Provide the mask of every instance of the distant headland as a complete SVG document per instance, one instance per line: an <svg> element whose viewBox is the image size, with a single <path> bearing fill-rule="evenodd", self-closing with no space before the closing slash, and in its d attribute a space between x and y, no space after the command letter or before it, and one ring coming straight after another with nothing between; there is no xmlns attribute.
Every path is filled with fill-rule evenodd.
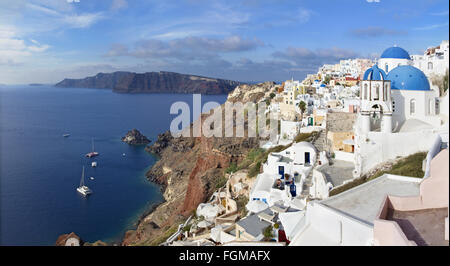
<svg viewBox="0 0 450 266"><path fill-rule="evenodd" d="M213 78L170 72L155 72L139 73L119 71L111 73L98 73L97 75L80 79L65 79L54 85L57 87L64 87L110 89L115 92L122 93L190 93L213 94L227 94L237 86L244 83L236 81Z"/></svg>

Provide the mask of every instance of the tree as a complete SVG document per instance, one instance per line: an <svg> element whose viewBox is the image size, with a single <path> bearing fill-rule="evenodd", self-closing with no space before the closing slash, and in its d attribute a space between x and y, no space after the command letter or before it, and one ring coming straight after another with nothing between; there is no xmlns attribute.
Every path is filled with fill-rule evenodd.
<svg viewBox="0 0 450 266"><path fill-rule="evenodd" d="M298 105L303 115L304 111L305 113L306 107L306 103L304 101L300 101Z"/></svg>
<svg viewBox="0 0 450 266"><path fill-rule="evenodd" d="M449 73L448 68L446 72L444 75L433 75L430 77L431 81L432 84L438 86L440 94L440 96L444 95L444 94L447 90L449 86Z"/></svg>
<svg viewBox="0 0 450 266"><path fill-rule="evenodd" d="M274 237L272 227L272 225L267 226L263 231L263 234L266 239L270 239Z"/></svg>
<svg viewBox="0 0 450 266"><path fill-rule="evenodd" d="M323 83L328 85L331 79L332 78L328 75L326 75Z"/></svg>
<svg viewBox="0 0 450 266"><path fill-rule="evenodd" d="M273 99L276 95L276 94L272 92L271 94L270 92L270 98Z"/></svg>
<svg viewBox="0 0 450 266"><path fill-rule="evenodd" d="M443 83L443 92L445 93L449 87L449 70L447 69L445 76L444 74Z"/></svg>

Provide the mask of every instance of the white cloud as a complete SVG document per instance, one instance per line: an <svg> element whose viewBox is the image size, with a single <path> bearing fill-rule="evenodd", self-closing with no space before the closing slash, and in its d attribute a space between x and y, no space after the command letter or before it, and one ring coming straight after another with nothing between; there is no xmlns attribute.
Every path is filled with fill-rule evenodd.
<svg viewBox="0 0 450 266"><path fill-rule="evenodd" d="M98 21L104 18L104 16L102 12L97 12L99 13L85 13L78 15L75 14L71 15L67 15L63 17L63 21L73 28L85 28L90 26L94 24Z"/></svg>
<svg viewBox="0 0 450 266"><path fill-rule="evenodd" d="M366 0L367 2L371 3L375 2L378 3L381 1L379 0Z"/></svg>
<svg viewBox="0 0 450 266"><path fill-rule="evenodd" d="M13 27L4 26L0 26L0 65L18 65L23 63L27 58L35 53L43 52L50 48L50 46L45 44L41 44L37 41L33 39L29 40L31 44L28 45L25 40L18 37L15 32Z"/></svg>
<svg viewBox="0 0 450 266"><path fill-rule="evenodd" d="M448 21L447 23L439 24L435 24L421 27L417 27L413 29L415 30L429 30L442 27L449 26L449 25Z"/></svg>

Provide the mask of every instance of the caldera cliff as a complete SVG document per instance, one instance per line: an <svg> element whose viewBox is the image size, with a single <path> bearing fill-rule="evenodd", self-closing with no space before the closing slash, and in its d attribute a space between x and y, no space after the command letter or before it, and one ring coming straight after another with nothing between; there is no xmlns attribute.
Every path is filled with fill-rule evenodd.
<svg viewBox="0 0 450 266"><path fill-rule="evenodd" d="M213 94L227 94L237 86L241 84L240 82L229 80L204 77L200 76L183 74L172 72L157 72L137 73L131 72L120 71L111 73L98 73L97 75L80 79L65 79L55 85L56 87L75 88L87 88L110 89L115 92L122 93L190 93Z"/></svg>
<svg viewBox="0 0 450 266"><path fill-rule="evenodd" d="M147 151L157 154L160 158L146 174L149 180L161 185L165 201L140 220L136 230L130 230L125 235L121 245L156 245L164 241L168 234L189 216L193 213L199 204L209 199L225 175L226 168L233 162L240 163L247 155L249 151L259 145L259 139L256 137L173 137L169 131L159 135L157 140L150 146L146 147ZM247 101L258 102L269 96L271 88L275 84L270 82L251 86L237 87L234 94L230 94L229 100L236 101ZM201 117L202 123L209 116L204 113ZM193 133L193 124L187 130ZM245 124L245 136L249 125ZM223 124L223 131L225 131L225 125Z"/></svg>

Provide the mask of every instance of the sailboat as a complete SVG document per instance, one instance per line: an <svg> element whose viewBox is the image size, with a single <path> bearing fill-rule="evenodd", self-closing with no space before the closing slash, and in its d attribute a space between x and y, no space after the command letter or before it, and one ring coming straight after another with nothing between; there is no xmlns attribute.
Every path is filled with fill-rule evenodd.
<svg viewBox="0 0 450 266"><path fill-rule="evenodd" d="M92 137L92 151L90 153L86 154L86 157L91 158L99 155L99 153L97 152L95 152L94 145L94 140Z"/></svg>
<svg viewBox="0 0 450 266"><path fill-rule="evenodd" d="M77 191L83 195L84 196L86 196L92 193L92 190L85 185L84 184L84 169L85 169L83 165L83 167L81 181L80 180L80 185L77 189Z"/></svg>

